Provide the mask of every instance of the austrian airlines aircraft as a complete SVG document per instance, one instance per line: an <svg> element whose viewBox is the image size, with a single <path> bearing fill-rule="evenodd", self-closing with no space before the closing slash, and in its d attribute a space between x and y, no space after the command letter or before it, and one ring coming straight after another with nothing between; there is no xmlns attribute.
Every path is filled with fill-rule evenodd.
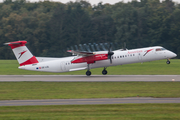
<svg viewBox="0 0 180 120"><path fill-rule="evenodd" d="M32 54L25 45L28 41L17 41L13 42L5 43L5 45L9 45L12 49L20 65L19 69L49 72L65 72L81 70L87 69L86 75L89 76L91 75L90 69L95 68L104 67L102 74L106 76L107 72L106 68L110 66L113 66L127 64L144 62L157 60L166 59L167 59L167 64L171 64L170 63L169 59L177 56L176 54L160 46L135 49L129 50L123 50L121 49L113 51L108 50L108 51L87 52L76 51L72 50L66 51L75 54L76 56L67 57L61 58L38 57L33 56Z"/></svg>

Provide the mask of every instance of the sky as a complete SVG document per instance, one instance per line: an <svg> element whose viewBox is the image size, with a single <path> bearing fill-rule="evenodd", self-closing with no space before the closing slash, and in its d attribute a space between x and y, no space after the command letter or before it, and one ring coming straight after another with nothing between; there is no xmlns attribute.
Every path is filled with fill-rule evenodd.
<svg viewBox="0 0 180 120"><path fill-rule="evenodd" d="M100 2L103 2L103 4L107 3L112 4L114 4L118 2L123 1L126 3L127 2L132 0L85 0L91 3L91 5L97 4L96 5ZM76 2L75 1L77 0L50 0L48 1L53 1L57 2L66 3L70 1ZM44 1L45 0L26 0L32 2ZM178 3L180 3L180 0L171 0ZM3 0L0 0L1 3ZM139 1L141 0L137 0ZM159 0L161 1L163 0Z"/></svg>

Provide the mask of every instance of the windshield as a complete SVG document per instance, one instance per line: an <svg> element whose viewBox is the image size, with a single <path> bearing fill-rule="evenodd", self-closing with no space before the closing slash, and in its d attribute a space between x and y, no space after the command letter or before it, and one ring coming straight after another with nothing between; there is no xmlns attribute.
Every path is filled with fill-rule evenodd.
<svg viewBox="0 0 180 120"><path fill-rule="evenodd" d="M165 48L157 48L156 51L160 51L167 50Z"/></svg>

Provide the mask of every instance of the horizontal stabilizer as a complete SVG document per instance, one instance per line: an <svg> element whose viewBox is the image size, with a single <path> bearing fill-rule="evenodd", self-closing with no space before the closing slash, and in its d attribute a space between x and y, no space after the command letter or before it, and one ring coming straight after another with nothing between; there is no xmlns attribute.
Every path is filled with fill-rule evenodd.
<svg viewBox="0 0 180 120"><path fill-rule="evenodd" d="M28 42L26 41L14 41L16 42L12 42L4 43L4 45L6 45L13 44L11 45L15 44L13 45L18 44L26 44Z"/></svg>

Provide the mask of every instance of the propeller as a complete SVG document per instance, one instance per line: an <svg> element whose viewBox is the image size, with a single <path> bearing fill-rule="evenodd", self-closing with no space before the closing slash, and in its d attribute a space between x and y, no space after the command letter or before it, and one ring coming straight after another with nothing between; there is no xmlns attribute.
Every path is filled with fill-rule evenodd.
<svg viewBox="0 0 180 120"><path fill-rule="evenodd" d="M110 64L112 64L112 55L115 53L111 51L111 43L108 50L108 59L110 59Z"/></svg>

